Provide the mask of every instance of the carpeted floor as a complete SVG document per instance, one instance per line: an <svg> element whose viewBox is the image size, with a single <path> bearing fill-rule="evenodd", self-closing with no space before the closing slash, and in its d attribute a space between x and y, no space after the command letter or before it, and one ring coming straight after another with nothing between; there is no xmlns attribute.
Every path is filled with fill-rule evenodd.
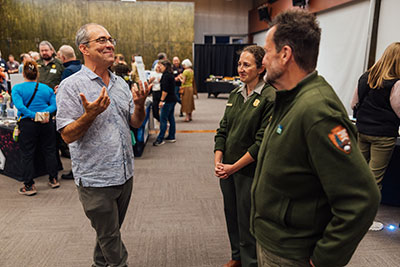
<svg viewBox="0 0 400 267"><path fill-rule="evenodd" d="M203 267L220 266L229 260L230 252L223 212L222 200L217 178L213 176L213 131L217 128L225 106L227 95L221 95L219 99L207 98L207 94L200 94L200 98L196 100L196 109L194 113L193 122L187 123L177 116L177 143L155 147L151 145L156 136L152 135L141 158L135 158L135 175L133 195L122 230L122 236L129 253L129 266L142 267ZM95 238L95 234L83 212L73 181L61 179L61 188L51 190L47 185L47 177L36 178L38 194L32 197L21 196L17 193L20 183L13 179L0 175L0 267L89 267L92 263L91 259ZM360 245L348 266L371 267L391 267L400 266L400 229L393 232L384 230L379 232L369 232ZM386 224L394 223L398 226L400 219L400 207L381 206L377 218ZM69 160L63 159L65 172L71 168ZM179 114L179 104L174 113Z"/></svg>

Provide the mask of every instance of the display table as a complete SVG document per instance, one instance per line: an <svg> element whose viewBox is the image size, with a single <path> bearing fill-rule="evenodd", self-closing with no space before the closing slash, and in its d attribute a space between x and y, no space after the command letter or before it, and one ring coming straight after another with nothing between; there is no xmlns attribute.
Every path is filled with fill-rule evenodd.
<svg viewBox="0 0 400 267"><path fill-rule="evenodd" d="M0 125L0 146L1 152L4 157L4 161L0 165L0 174L6 175L19 181L23 181L23 171L21 157L21 153L19 147L19 143L14 141L12 137L14 126L10 126ZM34 159L34 178L48 174L46 171L44 157L40 149L37 149ZM58 160L58 169L62 171L62 166L60 160ZM4 167L2 169L3 164L4 162Z"/></svg>
<svg viewBox="0 0 400 267"><path fill-rule="evenodd" d="M209 98L212 93L217 99L219 93L228 93L228 94L234 89L239 86L237 83L221 81L206 81L205 84L207 90L208 96Z"/></svg>
<svg viewBox="0 0 400 267"><path fill-rule="evenodd" d="M382 198L381 203L396 206L400 206L400 138L397 138L397 140L395 148L382 182Z"/></svg>

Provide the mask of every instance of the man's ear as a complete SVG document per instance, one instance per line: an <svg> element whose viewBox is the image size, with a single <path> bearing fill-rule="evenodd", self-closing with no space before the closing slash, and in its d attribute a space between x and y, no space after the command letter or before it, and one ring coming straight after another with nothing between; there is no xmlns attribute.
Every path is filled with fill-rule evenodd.
<svg viewBox="0 0 400 267"><path fill-rule="evenodd" d="M83 55L88 55L88 47L84 44L80 44L79 47L79 49Z"/></svg>
<svg viewBox="0 0 400 267"><path fill-rule="evenodd" d="M281 52L281 60L282 64L286 65L292 58L293 53L291 52L293 52L291 47L287 45L286 45L282 47Z"/></svg>

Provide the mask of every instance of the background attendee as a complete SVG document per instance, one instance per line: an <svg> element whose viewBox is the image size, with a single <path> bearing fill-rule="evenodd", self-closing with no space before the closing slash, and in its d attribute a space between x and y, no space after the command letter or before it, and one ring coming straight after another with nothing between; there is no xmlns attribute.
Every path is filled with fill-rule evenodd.
<svg viewBox="0 0 400 267"><path fill-rule="evenodd" d="M21 152L24 182L24 186L20 188L19 193L30 196L36 194L37 191L34 184L34 158L36 149L40 147L43 152L45 162L43 163L46 167L49 178L49 184L52 188L56 188L60 186L57 176L57 161L55 156L56 152L56 140L53 122L49 114L42 121L35 121L35 117L38 112L44 112L51 113L56 110L56 102L55 95L52 89L44 84L37 82L39 73L36 61L27 60L24 65L23 74L25 82L14 86L12 92L12 96L14 104L18 110L18 117L20 117L19 127L20 133L18 141Z"/></svg>
<svg viewBox="0 0 400 267"><path fill-rule="evenodd" d="M388 46L379 60L366 72L359 78L358 85L352 103L353 109L357 104L356 125L358 129L358 144L363 155L366 159L380 189L382 188L382 181L396 143L400 122L400 42L396 42ZM382 230L383 224L379 222L375 222L370 230Z"/></svg>
<svg viewBox="0 0 400 267"><path fill-rule="evenodd" d="M60 61L54 57L56 52L55 52L54 48L50 42L46 41L42 41L39 45L39 50L41 59L37 60L40 75L38 81L47 85L53 89L61 82L61 78L64 67ZM33 60L34 58L33 54L32 56Z"/></svg>
<svg viewBox="0 0 400 267"><path fill-rule="evenodd" d="M136 85L131 90L123 79L109 71L114 59L114 49L116 42L103 26L92 23L81 26L76 35L76 43L84 59L84 65L80 71L66 79L61 83L57 96L57 127L63 138L70 146L72 166L80 200L86 215L89 219L96 233L96 242L93 259L93 266L127 266L128 253L122 240L120 230L130 201L133 181L133 152L130 127L140 127L145 117L145 107L144 103L149 90L141 86L139 91Z"/></svg>
<svg viewBox="0 0 400 267"><path fill-rule="evenodd" d="M82 65L80 61L76 59L75 51L74 50L71 46L67 45L62 45L64 46L61 46L58 52L61 60L63 62L64 70L62 73L62 75L61 79L63 80L68 77L77 72L81 69ZM62 152L63 150L65 154L70 155L69 149L68 147L62 139L58 132L57 133L57 137L58 147L60 147ZM61 175L62 180L63 179L74 179L73 175L72 170L70 172Z"/></svg>
<svg viewBox="0 0 400 267"><path fill-rule="evenodd" d="M74 50L71 46L67 45L64 45L60 47L59 51L60 57L64 67L64 71L63 71L61 76L61 80L63 80L81 69L82 65L80 61L76 59L75 51Z"/></svg>
<svg viewBox="0 0 400 267"><path fill-rule="evenodd" d="M4 85L4 81L6 81L6 73L4 72L4 68L0 67L0 94L3 91L7 91L7 88L5 83Z"/></svg>
<svg viewBox="0 0 400 267"><path fill-rule="evenodd" d="M5 75L5 76L0 82L0 87L2 87L2 90L7 90L8 86L7 85L7 79L8 67L6 62L2 57L1 50L0 53L0 71L2 71Z"/></svg>
<svg viewBox="0 0 400 267"><path fill-rule="evenodd" d="M116 53L114 62L111 68L111 71L115 74L123 78L129 85L130 87L130 76L129 78L130 69L125 60L123 55L121 54L117 54Z"/></svg>
<svg viewBox="0 0 400 267"><path fill-rule="evenodd" d="M172 65L167 59L159 61L160 70L163 74L160 83L162 93L159 105L161 109L160 116L160 131L155 142L152 145L157 146L163 145L166 141L171 143L176 142L175 136L176 128L174 116L174 108L177 101L175 93L175 86L174 77L172 73ZM168 135L164 142L164 138L167 128L167 122L169 122L169 126Z"/></svg>
<svg viewBox="0 0 400 267"><path fill-rule="evenodd" d="M181 64L179 57L175 56L172 61L173 65L172 68L173 68L173 72L175 79L175 93L177 98L177 102L180 104L181 104L181 100L179 90L181 85L181 81L179 76L184 70ZM180 110L180 117L183 117L182 108Z"/></svg>
<svg viewBox="0 0 400 267"><path fill-rule="evenodd" d="M160 69L160 64L157 64L154 71L151 72L149 82L154 85L152 87L152 92L153 100L152 107L153 115L156 120L160 122L160 110L159 105L161 97L161 89L160 82L162 75L162 73Z"/></svg>
<svg viewBox="0 0 400 267"><path fill-rule="evenodd" d="M265 131L257 162L257 166L252 187L252 210L250 227L257 241L257 253L259 266L274 266L277 261L284 266L343 266L348 263L358 244L368 230L376 214L380 199L380 195L372 174L357 145L356 129L348 117L345 108L332 88L315 70L317 62L321 32L315 15L301 9L294 9L279 14L271 24L266 36L264 64L266 68L266 80L277 89L274 110L268 126Z"/></svg>
<svg viewBox="0 0 400 267"><path fill-rule="evenodd" d="M22 73L23 73L23 69L24 63L28 60L32 60L31 56L27 53L24 53L20 55L21 63L19 67L19 71L17 72Z"/></svg>
<svg viewBox="0 0 400 267"><path fill-rule="evenodd" d="M193 91L194 76L194 72L192 68L192 64L190 60L189 59L185 59L182 63L182 65L184 69L183 73L179 76L182 84L180 88L181 100L181 106L182 104L181 110L184 114L185 112L186 117L184 121L187 122L192 121L192 113L195 108L194 102Z"/></svg>
<svg viewBox="0 0 400 267"><path fill-rule="evenodd" d="M31 58L37 62L41 59L41 54L35 51L30 51L29 54ZM54 51L54 48L53 49Z"/></svg>
<svg viewBox="0 0 400 267"><path fill-rule="evenodd" d="M156 65L159 61L166 60L167 60L167 56L166 53L162 52L157 55L157 59L153 62L152 67L151 71L152 70L154 70Z"/></svg>
<svg viewBox="0 0 400 267"><path fill-rule="evenodd" d="M253 45L245 48L240 55L237 69L241 80L244 84L230 93L226 109L215 138L215 160L215 175L220 178L220 185L223 196L225 216L229 238L231 246L232 258L224 267L257 266L256 242L249 229L251 200L250 195L250 190L254 175L257 156L265 128L272 112L275 90L262 80L265 70L262 61L265 53L262 47Z"/></svg>
<svg viewBox="0 0 400 267"><path fill-rule="evenodd" d="M12 74L13 73L18 73L18 69L20 64L18 63L20 62L15 61L15 60L14 56L10 54L8 58L9 58L9 59L8 63L7 61L8 73Z"/></svg>

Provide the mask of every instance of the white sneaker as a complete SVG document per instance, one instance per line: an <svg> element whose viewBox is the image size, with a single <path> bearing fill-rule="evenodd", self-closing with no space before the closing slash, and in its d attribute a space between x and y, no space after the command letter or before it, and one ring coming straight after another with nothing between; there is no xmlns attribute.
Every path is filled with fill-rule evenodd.
<svg viewBox="0 0 400 267"><path fill-rule="evenodd" d="M376 221L374 221L370 227L369 230L372 231L379 231L383 230L384 226L383 223Z"/></svg>

